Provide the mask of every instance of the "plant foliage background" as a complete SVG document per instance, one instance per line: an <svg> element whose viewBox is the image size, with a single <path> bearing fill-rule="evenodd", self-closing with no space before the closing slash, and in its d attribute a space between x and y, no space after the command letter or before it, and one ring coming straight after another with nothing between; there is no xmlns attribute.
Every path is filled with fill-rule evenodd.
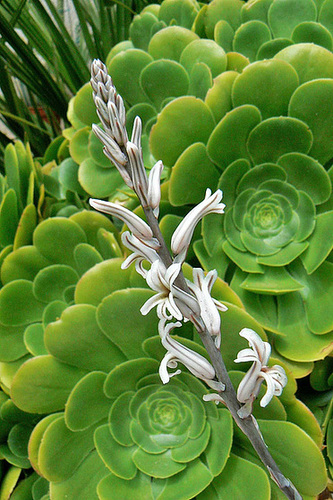
<svg viewBox="0 0 333 500"><path fill-rule="evenodd" d="M0 108L6 129L1 135L3 169L0 178L0 254L1 274L0 305L0 498L44 500L69 498L82 500L124 498L203 500L239 498L279 499L283 496L269 478L245 439L234 426L227 411L201 399L207 389L187 371L163 386L158 376L158 365L164 354L157 333L157 320L152 312L145 318L138 311L151 293L133 270L121 271L120 265L125 256L119 223L89 210L88 196L119 202L139 212L138 203L106 156L90 125L98 122L88 81L90 58L102 57L127 107L128 133L137 114L144 124L143 144L145 164L149 170L159 158L166 166L162 185L161 228L167 240L188 210L202 199L207 188L224 190L225 216L209 215L195 235L184 272L190 274L192 265L219 271L212 295L229 307L222 317L222 348L227 367L236 386L246 368L232 362L247 343L237 335L243 327L252 328L273 345L273 362L284 365L290 379L280 401L276 398L266 410L256 405L254 412L273 457L307 500L332 487L333 440L332 399L333 284L332 235L333 24L331 0L214 0L204 5L193 0L165 0L159 4L72 1L81 31L75 40L51 0L25 2L2 2L0 8ZM180 330L182 342L205 356L197 336L188 325ZM8 131L20 140L10 141Z"/></svg>

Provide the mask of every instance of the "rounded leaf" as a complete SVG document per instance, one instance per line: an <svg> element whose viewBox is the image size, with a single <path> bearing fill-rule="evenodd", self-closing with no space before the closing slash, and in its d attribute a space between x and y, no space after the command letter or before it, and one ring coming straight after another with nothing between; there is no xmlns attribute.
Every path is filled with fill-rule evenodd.
<svg viewBox="0 0 333 500"><path fill-rule="evenodd" d="M273 59L265 61L259 61L248 66L244 70L235 80L232 90L232 99L234 107L240 106L246 104L252 104L260 110L263 120L272 116L288 115L288 105L291 97L298 85L298 75L293 67L283 61Z"/></svg>
<svg viewBox="0 0 333 500"><path fill-rule="evenodd" d="M311 131L305 123L298 119L289 117L273 117L262 122L258 125L250 132L247 144L248 150L254 163L259 164L267 162L276 162L280 156L290 152L308 153L312 145L313 137Z"/></svg>
<svg viewBox="0 0 333 500"><path fill-rule="evenodd" d="M268 12L268 22L275 38L280 37L285 37L287 38L291 36L292 32L297 25L305 21L316 21L317 11L315 2L311 0L298 0L297 3L293 0L275 0L272 4Z"/></svg>
<svg viewBox="0 0 333 500"><path fill-rule="evenodd" d="M309 43L293 44L285 48L276 54L275 59L284 60L293 66L298 73L300 84L312 80L320 78L333 78L333 53L322 47Z"/></svg>
<svg viewBox="0 0 333 500"><path fill-rule="evenodd" d="M331 51L333 44L333 39L330 31L321 24L316 22L310 21L309 21L298 24L293 31L292 36L292 40L296 43L313 43L321 46Z"/></svg>
<svg viewBox="0 0 333 500"><path fill-rule="evenodd" d="M240 53L244 55L252 62L256 60L256 55L262 44L263 44L271 40L271 35L270 31L268 27L264 22L257 20L252 20L243 24L236 30L233 41L233 50Z"/></svg>
<svg viewBox="0 0 333 500"><path fill-rule="evenodd" d="M154 61L146 66L141 73L140 80L140 85L148 97L159 110L164 100L170 97L176 98L187 94L189 83L189 78L183 66L175 61L164 59L160 60Z"/></svg>
<svg viewBox="0 0 333 500"><path fill-rule="evenodd" d="M138 49L129 49L119 53L109 62L108 71L118 92L124 100L128 101L132 105L133 105L139 102L146 101L146 97L139 84L141 71L153 60L151 56L148 53ZM95 123L99 121L100 120L96 120Z"/></svg>
<svg viewBox="0 0 333 500"><path fill-rule="evenodd" d="M225 51L217 43L212 40L202 39L195 40L185 47L180 58L180 62L190 74L195 64L202 62L206 64L210 68L213 78L225 71L227 64L227 59Z"/></svg>
<svg viewBox="0 0 333 500"><path fill-rule="evenodd" d="M179 61L182 52L186 46L194 40L198 39L198 37L194 32L180 26L169 26L157 32L151 39L148 48L148 53L155 59L169 59Z"/></svg>
<svg viewBox="0 0 333 500"><path fill-rule="evenodd" d="M247 140L250 133L261 120L261 115L259 110L255 106L249 105L245 105L234 109L225 115L225 116L214 129L209 139L207 146L208 154L211 160L223 169L236 160L240 158L249 158L249 156L246 145Z"/></svg>
<svg viewBox="0 0 333 500"><path fill-rule="evenodd" d="M313 81L305 83L298 88L294 93L290 101L289 108L289 115L297 118L305 122L310 128L313 134L313 144L309 154L319 160L323 165L333 157L333 146L330 138L333 134L333 107L326 105L333 101L333 79L318 79ZM316 112L312 113L315 108Z"/></svg>
<svg viewBox="0 0 333 500"><path fill-rule="evenodd" d="M177 159L186 148L195 142L201 142L206 143L214 126L214 121L211 113L207 105L199 99L189 96L176 99L167 105L158 116L157 123L153 126L150 136L150 146L153 156L162 160L166 166L170 166L174 165Z"/></svg>
<svg viewBox="0 0 333 500"><path fill-rule="evenodd" d="M172 205L179 206L187 204L194 204L198 203L204 199L206 188L210 188L213 192L216 190L219 174L216 168L209 158L207 154L206 146L201 143L194 143L185 150L178 159L172 170L169 188L169 198ZM191 190L187 189L189 181L191 178Z"/></svg>

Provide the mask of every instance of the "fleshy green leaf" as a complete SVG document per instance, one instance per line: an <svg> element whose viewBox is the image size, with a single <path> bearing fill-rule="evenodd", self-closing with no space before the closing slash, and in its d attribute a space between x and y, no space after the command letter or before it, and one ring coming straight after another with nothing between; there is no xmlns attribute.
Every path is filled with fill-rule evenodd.
<svg viewBox="0 0 333 500"><path fill-rule="evenodd" d="M67 401L65 411L65 422L71 431L83 430L96 423L106 417L110 409L110 400L105 395L103 390L106 374L102 372L95 371L88 374L77 383L70 395Z"/></svg>
<svg viewBox="0 0 333 500"><path fill-rule="evenodd" d="M211 113L207 105L199 99L191 96L186 96L174 100L165 107L159 115L157 122L152 129L150 137L150 145L153 156L162 160L165 165L172 166L184 150L189 146L196 142L201 142L206 143L214 126L214 121Z"/></svg>
<svg viewBox="0 0 333 500"><path fill-rule="evenodd" d="M112 78L117 91L122 97L126 101L133 105L139 102L146 101L146 97L139 84L141 71L154 59L145 51L138 49L129 49L119 53L109 62L108 71Z"/></svg>
<svg viewBox="0 0 333 500"><path fill-rule="evenodd" d="M258 51L262 44L271 40L271 33L269 27L263 22L259 20L250 20L239 27L236 31L234 36L233 45L233 50L242 54L249 58L250 61L252 62L256 60L256 55Z"/></svg>
<svg viewBox="0 0 333 500"><path fill-rule="evenodd" d="M333 135L333 111L327 103L333 101L333 79L316 79L316 80L304 83L294 93L290 101L289 108L289 115L297 118L305 122L310 128L313 134L313 144L309 154L317 159L324 164L333 157L333 149L332 142L329 138ZM312 113L315 108L316 113Z"/></svg>
<svg viewBox="0 0 333 500"><path fill-rule="evenodd" d="M277 299L279 312L279 329L285 333L285 336L279 336L275 338L275 346L278 352L282 354L283 356L292 360L304 362L313 361L324 358L331 350L331 346L333 341L333 332L323 335L314 335L309 328L305 320L306 316L303 299L298 292L283 295L279 295ZM317 312L318 318L320 314L327 315L327 305L324 304L324 313ZM315 304L319 304L318 300Z"/></svg>
<svg viewBox="0 0 333 500"><path fill-rule="evenodd" d="M68 219L60 217L55 217L46 220L39 224L34 233L33 241L36 248L43 256L56 264L64 264L75 267L75 262L73 253L74 249L77 244L86 242L86 238L85 234L79 225Z"/></svg>
<svg viewBox="0 0 333 500"><path fill-rule="evenodd" d="M158 371L158 362L155 360L147 358L139 358L141 359L130 360L119 365L110 372L105 382L104 390L106 395L112 398L117 397L126 391L132 390L135 391L137 387L136 384L142 378ZM131 379L128 378L129 373L131 373Z"/></svg>
<svg viewBox="0 0 333 500"><path fill-rule="evenodd" d="M76 500L80 498L92 500L99 500L96 490L100 482L106 473L106 468L96 451L93 451L85 457L72 476L68 479L59 483L50 483L50 495L56 498L65 498L69 500Z"/></svg>
<svg viewBox="0 0 333 500"><path fill-rule="evenodd" d="M216 477L203 493L198 496L198 500L229 500L232 498L242 498L242 500L253 500L254 497L258 500L270 500L270 486L268 478L264 471L259 467L251 462L235 455L231 454L224 469L220 475Z"/></svg>
<svg viewBox="0 0 333 500"><path fill-rule="evenodd" d="M222 73L226 70L227 63L227 59L224 49L212 40L202 39L192 41L189 45L188 44L182 52L180 59L181 65L188 71L189 75L196 63L204 62L210 69L213 77L214 78Z"/></svg>
<svg viewBox="0 0 333 500"><path fill-rule="evenodd" d="M260 421L259 425L264 437L266 443L273 457L279 464L282 471L292 482L301 493L314 496L320 493L325 487L327 480L324 459L319 449L309 436L305 432L295 425L289 422L275 421ZM285 453L285 449L292 449L296 451L292 456ZM309 464L311 464L311 474L306 473L309 469Z"/></svg>
<svg viewBox="0 0 333 500"><path fill-rule="evenodd" d="M311 21L307 21L297 25L293 31L291 36L292 40L296 43L313 43L321 46L331 51L333 44L333 39L331 34L329 30L322 24L315 22Z"/></svg>
<svg viewBox="0 0 333 500"><path fill-rule="evenodd" d="M274 116L287 115L289 100L298 85L298 76L294 68L289 63L275 59L266 61L259 61L248 66L244 70L235 80L232 91L232 99L235 107L247 104L251 104L257 107L260 111L263 118L264 119Z"/></svg>
<svg viewBox="0 0 333 500"><path fill-rule="evenodd" d="M249 105L243 105L229 112L225 116L214 129L208 141L207 150L212 161L224 169L235 160L242 158L250 158L246 147L246 142L250 133L261 121L261 115L259 110L255 106Z"/></svg>
<svg viewBox="0 0 333 500"><path fill-rule="evenodd" d="M311 0L300 0L296 3L292 0L280 0L273 2L269 10L268 17L269 25L275 37L283 37L290 38L293 30L297 25L305 21L315 21L316 19L317 11L315 3Z"/></svg>
<svg viewBox="0 0 333 500"><path fill-rule="evenodd" d="M131 273L131 270L121 270L122 258L118 258L102 262L89 270L86 273L78 282L75 292L75 302L78 304L89 304L97 306L99 305L103 298L109 295L114 291L128 287Z"/></svg>
<svg viewBox="0 0 333 500"><path fill-rule="evenodd" d="M247 144L248 150L255 164L259 164L267 162L276 162L280 156L290 152L308 153L312 145L313 139L311 131L305 123L295 118L285 117L281 117L270 118L262 122L253 129L249 136Z"/></svg>
<svg viewBox="0 0 333 500"><path fill-rule="evenodd" d="M201 143L194 143L185 150L178 159L172 170L169 189L169 198L171 203L176 206L188 204L196 204L204 199L206 187L215 191L217 184L219 175L217 170L208 157L205 145ZM187 189L189 180L191 178L191 189Z"/></svg>
<svg viewBox="0 0 333 500"><path fill-rule="evenodd" d="M178 26L169 26L157 32L151 39L148 48L148 53L155 59L169 59L179 61L182 52L187 45L198 38L196 34L188 29Z"/></svg>
<svg viewBox="0 0 333 500"><path fill-rule="evenodd" d="M78 92L75 97L73 101L73 111L76 117L84 124L90 126L94 123L98 123L99 119L98 119L95 106L92 95L92 89L90 83L86 83Z"/></svg>
<svg viewBox="0 0 333 500"><path fill-rule="evenodd" d="M333 237L331 229L333 226L333 212L328 212L317 215L316 219L316 223L314 231L309 239L309 248L300 256L303 264L309 274L311 274L321 265L333 248Z"/></svg>
<svg viewBox="0 0 333 500"><path fill-rule="evenodd" d="M71 285L75 285L78 279L78 275L73 268L65 265L56 264L40 270L34 281L33 291L36 298L41 301L48 303L55 300L63 300L63 294L67 287Z"/></svg>
<svg viewBox="0 0 333 500"><path fill-rule="evenodd" d="M114 474L123 479L130 480L134 478L137 472L136 466L132 460L132 456L136 449L136 446L128 447L122 446L114 440L110 432L109 425L104 425L97 428L94 437L96 448L104 463Z"/></svg>
<svg viewBox="0 0 333 500"><path fill-rule="evenodd" d="M333 54L326 49L317 45L309 43L303 43L301 44L296 44L286 47L276 54L275 58L283 60L292 65L298 73L300 84L316 79L323 78L333 78Z"/></svg>
<svg viewBox="0 0 333 500"><path fill-rule="evenodd" d="M74 367L69 366L59 362L51 356L46 355L34 358L24 363L17 373L13 381L12 388L12 396L13 400L17 406L25 411L33 413L47 413L56 411L63 408L69 394L74 386L85 374L85 372Z"/></svg>
<svg viewBox="0 0 333 500"><path fill-rule="evenodd" d="M107 339L99 327L96 318L96 308L87 304L79 304L68 308L63 312L59 320L50 324L45 331L45 343L48 350L51 354L63 362L82 369L108 371L118 364L125 360L125 358L118 348L111 342Z"/></svg>
<svg viewBox="0 0 333 500"><path fill-rule="evenodd" d="M243 2L239 0L216 0L210 3L205 14L205 30L208 38L213 38L214 30L215 25L218 20L223 19L227 21L235 31L241 23L241 10L243 6Z"/></svg>
<svg viewBox="0 0 333 500"><path fill-rule="evenodd" d="M232 109L231 88L232 90L233 83L238 74L236 71L225 71L214 79L212 88L208 90L205 100L205 102L211 110L214 116L216 123L218 123L223 117L228 112Z"/></svg>
<svg viewBox="0 0 333 500"><path fill-rule="evenodd" d="M303 285L295 279L283 268L276 268L272 267L267 269L264 274L250 274L244 281L241 286L246 290L258 293L278 294L282 294L303 289Z"/></svg>
<svg viewBox="0 0 333 500"><path fill-rule="evenodd" d="M155 311L151 311L147 316L143 316L140 312L140 308L152 295L151 290L143 289L128 289L117 291L105 298L97 309L97 320L99 325L106 337L111 339L126 357L128 359L140 357L144 355L142 348L142 342L148 337L157 333L158 329L158 320Z"/></svg>
<svg viewBox="0 0 333 500"><path fill-rule="evenodd" d="M113 194L120 185L123 185L123 181L119 173L115 167L111 168L104 168L99 165L91 158L86 158L80 165L78 174L79 182L88 194L97 198L104 198Z"/></svg>
<svg viewBox="0 0 333 500"><path fill-rule="evenodd" d="M187 94L189 83L188 75L182 65L174 61L163 59L164 60L153 61L145 67L141 73L140 82L142 88L149 98L158 109L160 109L163 101L169 97L175 98Z"/></svg>
<svg viewBox="0 0 333 500"><path fill-rule="evenodd" d="M0 322L5 325L14 326L26 325L32 322L41 320L44 307L43 303L36 299L33 293L33 283L27 280L19 279L9 283L2 288L0 292Z"/></svg>
<svg viewBox="0 0 333 500"><path fill-rule="evenodd" d="M131 480L125 480L118 477L116 475L110 474L100 481L98 485L98 497L102 500L117 500L121 498L137 498L137 500L154 500L155 498L152 492L152 483L150 478L146 475L138 471L135 477Z"/></svg>

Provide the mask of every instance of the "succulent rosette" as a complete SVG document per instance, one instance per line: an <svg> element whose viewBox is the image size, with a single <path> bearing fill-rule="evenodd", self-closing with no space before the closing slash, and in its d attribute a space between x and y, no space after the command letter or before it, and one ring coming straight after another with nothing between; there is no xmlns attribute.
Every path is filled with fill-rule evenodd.
<svg viewBox="0 0 333 500"><path fill-rule="evenodd" d="M272 59L249 64L241 73L227 71L216 78L204 101L184 97L176 99L164 107L151 131L150 144L152 153L172 168L168 185L170 202L176 206L198 202L207 184L211 189L222 188L227 209L223 222L212 215L203 222L202 241L196 243L197 256L206 269L216 268L220 276L230 281L232 288L238 293L247 309L266 329L276 333L273 344L279 353L290 360L307 363L324 357L331 350L333 337L332 294L332 264L330 254L332 247L332 164L333 152L331 138L333 123L331 109L325 104L333 99L333 54L322 47L310 44L298 44L284 49ZM198 122L199 113L205 117L195 129L190 124ZM186 188L191 177L191 190ZM165 130L171 130L166 140Z"/></svg>
<svg viewBox="0 0 333 500"><path fill-rule="evenodd" d="M203 37L212 38L223 47L226 52L237 52L246 56L251 62L272 57L283 48L300 43L314 43L332 51L333 41L333 27L331 18L332 6L331 0L320 2L309 0L254 0L247 2L236 0L214 0L207 5L202 7L194 23L195 31Z"/></svg>
<svg viewBox="0 0 333 500"><path fill-rule="evenodd" d="M9 452L13 451L36 470L14 489L14 493L31 491L35 497L98 499L129 498L134 494L147 498L190 499L197 495L235 495L241 483L248 497L268 499L278 491L251 453L240 453L242 438L233 432L231 417L226 410L201 399L208 389L185 369L164 386L158 375L159 364L166 353L157 334L158 320L153 310L146 316L141 315L140 308L153 293L133 270L121 270L122 258L115 257L121 252L117 244L117 235L111 223L102 215L90 212L81 212L68 218L51 218L40 224L34 232L32 245L19 248L6 257L2 266L0 353L6 352L6 358L1 360L1 383L6 395L0 410L9 427L2 438L1 457L15 464ZM320 451L323 437L314 417L294 395L296 384L290 373L281 401L274 397L269 408L263 409L255 402L255 415L263 420L261 424L265 438L273 453L281 454L287 442L295 449L295 455L280 465L305 495L314 496L326 486L326 476L323 457ZM222 347L226 364L236 386L245 372L235 371L234 358L247 342L237 334L244 327L254 328L265 340L265 334L258 323L246 312L237 296L225 283L218 279L213 287L213 296L229 305L223 316ZM192 327L188 324L179 330L183 344L203 355L204 351L193 336ZM309 462L315 473L315 480L306 473ZM192 269L185 265L184 273L190 276ZM259 398L266 392L263 386ZM11 422L9 408L13 415Z"/></svg>

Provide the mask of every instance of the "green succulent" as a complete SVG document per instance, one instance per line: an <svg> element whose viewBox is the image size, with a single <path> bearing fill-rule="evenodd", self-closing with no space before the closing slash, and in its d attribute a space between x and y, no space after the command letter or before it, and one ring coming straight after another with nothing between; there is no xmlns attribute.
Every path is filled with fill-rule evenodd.
<svg viewBox="0 0 333 500"><path fill-rule="evenodd" d="M33 245L20 247L5 258L1 271L3 287L0 291L0 353L6 353L0 364L1 385L6 394L0 415L5 418L5 408L22 417L19 421L12 418L0 449L3 458L20 468L18 456L37 471L18 483L13 495L30 490L36 498L106 499L131 497L134 490L146 498L192 498L202 491L213 498L234 496L240 483L249 499L255 495L266 500L279 494L237 431L232 429L231 415L211 402L202 402L202 396L208 389L188 372L174 378L166 387L158 377L158 365L165 353L156 334L158 321L153 312L144 317L138 310L152 293L134 270L121 271L122 253L117 243L117 235L111 223L101 214L83 211L68 218L54 217L41 222L33 234ZM275 397L270 407L264 410L256 403L254 413L260 420L265 438L273 453L284 455L285 439L295 451L280 464L303 493L311 498L326 486L326 474L321 451L322 435L314 417L295 396L296 382L290 373L289 380L281 401ZM236 386L245 372L234 371L236 353L247 344L237 333L245 326L253 328L266 340L265 334L258 323L246 313L236 294L220 279L214 286L213 295L228 304L228 311L224 313L222 346L225 361ZM205 355L188 324L181 329L182 343ZM309 462L315 473L316 481L306 473ZM191 274L190 266L185 266L185 273Z"/></svg>
<svg viewBox="0 0 333 500"><path fill-rule="evenodd" d="M228 280L241 298L246 308L268 330L285 336L274 336L275 348L285 357L293 361L307 362L322 358L331 350L333 337L332 294L332 264L330 254L333 245L332 234L332 164L333 152L331 138L333 123L331 109L326 105L333 100L333 54L322 47L309 44L300 44L285 48L272 59L253 63L247 66L242 73L226 72L217 77L204 102L190 97L177 98L163 108L150 134L151 152L172 168L168 187L170 203L177 206L187 203L196 203L202 196L207 185L213 189L222 188L227 209L223 223L212 215L203 222L202 241L195 244L197 256L206 269L216 268L220 276ZM187 188L191 177L191 189Z"/></svg>
<svg viewBox="0 0 333 500"><path fill-rule="evenodd" d="M64 166L59 174L59 167L49 162L50 149L46 156L46 165L42 166L38 160L33 158L28 144L18 141L7 145L4 154L4 175L0 174L0 265L5 257L12 251L32 242L32 234L38 223L49 216L70 214L82 209L83 205L77 193L81 194L82 190L79 184L70 186L66 179L70 176L64 173Z"/></svg>

